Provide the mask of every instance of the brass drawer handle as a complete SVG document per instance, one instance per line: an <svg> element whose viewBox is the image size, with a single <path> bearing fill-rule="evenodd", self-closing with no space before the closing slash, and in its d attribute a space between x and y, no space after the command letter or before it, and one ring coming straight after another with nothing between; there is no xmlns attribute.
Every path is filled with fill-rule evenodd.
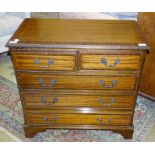
<svg viewBox="0 0 155 155"><path fill-rule="evenodd" d="M57 116L53 116L53 119L51 120L49 120L48 116L44 116L43 119L45 121L49 124L55 124L58 119L59 121L59 117Z"/></svg>
<svg viewBox="0 0 155 155"><path fill-rule="evenodd" d="M46 84L43 78L39 78L38 81L39 82L41 86L48 87L50 87L54 86L57 82L57 80L56 79L52 79L50 82L50 84Z"/></svg>
<svg viewBox="0 0 155 155"><path fill-rule="evenodd" d="M102 58L101 61L101 63L108 67L116 67L117 64L120 64L120 59L119 58L115 59L114 64L108 64L106 58Z"/></svg>
<svg viewBox="0 0 155 155"><path fill-rule="evenodd" d="M40 65L40 61L39 58L35 58L34 61L34 62L37 66L38 64L40 68L49 68L50 66L50 65L54 64L54 60L50 58L48 61L48 64L44 66L45 65Z"/></svg>
<svg viewBox="0 0 155 155"><path fill-rule="evenodd" d="M110 125L113 121L113 119L111 118L108 119L108 123L105 123L102 118L98 118L98 122L102 125Z"/></svg>
<svg viewBox="0 0 155 155"><path fill-rule="evenodd" d="M46 105L50 104L54 104L58 102L58 98L53 98L51 102L47 102L47 100L45 96L41 96L41 102L44 104L48 104Z"/></svg>
<svg viewBox="0 0 155 155"><path fill-rule="evenodd" d="M117 84L117 80L112 80L112 84L109 86L108 84L107 86L104 80L101 80L99 81L100 85L101 85L105 88L112 88Z"/></svg>
<svg viewBox="0 0 155 155"><path fill-rule="evenodd" d="M109 103L105 103L104 100L105 99L100 98L99 97L98 102L106 106L110 106L115 102L117 101L113 98L112 97Z"/></svg>

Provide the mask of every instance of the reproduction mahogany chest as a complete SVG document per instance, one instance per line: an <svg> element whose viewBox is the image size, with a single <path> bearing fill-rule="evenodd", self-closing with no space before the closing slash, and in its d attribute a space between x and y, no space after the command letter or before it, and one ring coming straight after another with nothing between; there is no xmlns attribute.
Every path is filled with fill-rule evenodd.
<svg viewBox="0 0 155 155"><path fill-rule="evenodd" d="M32 137L38 132L44 131L47 129L61 128L66 129L100 129L109 130L120 133L126 138L132 138L133 132L133 117L137 94L139 87L140 78L145 57L148 48L137 28L137 23L134 21L110 20L71 20L49 19L35 19L25 19L13 36L7 44L10 50L12 59L14 66L21 99L23 108L25 122L24 127L26 137Z"/></svg>

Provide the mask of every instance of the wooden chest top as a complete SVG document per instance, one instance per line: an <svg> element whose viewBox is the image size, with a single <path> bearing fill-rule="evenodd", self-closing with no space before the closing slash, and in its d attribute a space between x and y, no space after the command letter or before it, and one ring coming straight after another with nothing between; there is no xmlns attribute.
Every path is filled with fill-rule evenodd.
<svg viewBox="0 0 155 155"><path fill-rule="evenodd" d="M60 47L62 46L68 48L78 48L85 47L89 45L96 47L106 48L114 46L119 46L120 48L124 46L132 46L137 49L146 48L148 47L139 47L138 45L139 43L144 44L145 42L138 31L136 21L122 20L76 20L70 19L72 20L58 19L39 19L32 18L26 19L24 21L13 36L10 41L14 41L16 39L20 39L16 43L8 42L7 46L12 47L31 47L29 46L36 47Z"/></svg>

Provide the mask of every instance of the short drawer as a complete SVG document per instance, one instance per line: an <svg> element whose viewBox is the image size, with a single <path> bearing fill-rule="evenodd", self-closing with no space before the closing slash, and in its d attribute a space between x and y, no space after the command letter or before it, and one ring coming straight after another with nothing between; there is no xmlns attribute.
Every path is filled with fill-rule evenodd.
<svg viewBox="0 0 155 155"><path fill-rule="evenodd" d="M62 54L58 55L50 54L36 54L28 52L25 54L13 53L12 57L15 65L15 69L20 70L38 70L45 71L43 70L52 71L70 71L75 70L75 56L77 55L71 54L64 55Z"/></svg>
<svg viewBox="0 0 155 155"><path fill-rule="evenodd" d="M25 106L31 106L35 107L38 106L43 107L47 106L62 107L96 107L115 108L132 108L134 103L135 96L134 95L130 95L126 96L127 95L118 96L120 95L103 96L91 95L93 96L87 95L74 95L52 94L54 95L50 94L42 93L43 94L35 93L22 93L22 98L24 102Z"/></svg>
<svg viewBox="0 0 155 155"><path fill-rule="evenodd" d="M90 54L80 54L80 69L83 70L139 70L140 68L141 63L140 60L140 55L112 55Z"/></svg>
<svg viewBox="0 0 155 155"><path fill-rule="evenodd" d="M33 112L35 113L26 113L26 123L29 124L45 124L52 125L56 124L67 125L71 124L69 125L110 125L108 126L115 125L130 125L131 123L131 116L129 115L100 115L82 114L61 114L43 113L39 113Z"/></svg>
<svg viewBox="0 0 155 155"><path fill-rule="evenodd" d="M19 85L20 83L21 88L25 89L38 88L44 88L49 89L47 88L60 89L96 89L119 90L134 90L135 88L136 81L136 77L132 76L127 77L117 76L96 76L90 75L92 76L87 76L75 75L77 76L71 75L62 75L46 74L22 73L18 73L17 76L19 80Z"/></svg>

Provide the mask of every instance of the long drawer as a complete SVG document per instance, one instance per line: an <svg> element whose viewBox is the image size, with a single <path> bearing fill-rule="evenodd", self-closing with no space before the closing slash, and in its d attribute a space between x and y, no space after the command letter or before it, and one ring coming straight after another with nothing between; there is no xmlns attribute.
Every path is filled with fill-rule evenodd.
<svg viewBox="0 0 155 155"><path fill-rule="evenodd" d="M116 55L118 54L113 55L95 54L80 54L80 69L87 70L139 70L140 68L141 63L140 59L140 55Z"/></svg>
<svg viewBox="0 0 155 155"><path fill-rule="evenodd" d="M50 124L48 125L55 124L64 124L81 125L130 125L131 123L131 115L100 115L82 114L61 114L43 113L39 113L35 112L33 113L26 113L25 118L26 116L26 123L29 124Z"/></svg>
<svg viewBox="0 0 155 155"><path fill-rule="evenodd" d="M96 89L103 90L101 89L112 90L133 90L135 89L136 81L136 77L132 76L126 77L128 76L97 76L89 75L91 76L86 75L80 76L82 75L61 75L47 74L43 74L23 73L19 73L17 74L19 81L19 85L20 83L21 88L26 89L37 88L41 88L65 89Z"/></svg>
<svg viewBox="0 0 155 155"><path fill-rule="evenodd" d="M126 95L122 96L118 95L104 95L100 96L96 95L75 95L51 94L42 93L42 94L35 92L37 93L22 93L22 98L24 102L24 105L28 107L30 106L37 107L35 106L46 107L50 106L55 107L97 107L114 108L132 108L134 103L135 96L133 95Z"/></svg>
<svg viewBox="0 0 155 155"><path fill-rule="evenodd" d="M71 71L75 70L76 66L76 62L75 59L76 55L74 54L56 54L46 53L46 55L44 54L37 54L37 51L36 54L29 52L27 52L22 54L16 53L11 54L14 61L15 67L17 70L33 70L50 71Z"/></svg>

